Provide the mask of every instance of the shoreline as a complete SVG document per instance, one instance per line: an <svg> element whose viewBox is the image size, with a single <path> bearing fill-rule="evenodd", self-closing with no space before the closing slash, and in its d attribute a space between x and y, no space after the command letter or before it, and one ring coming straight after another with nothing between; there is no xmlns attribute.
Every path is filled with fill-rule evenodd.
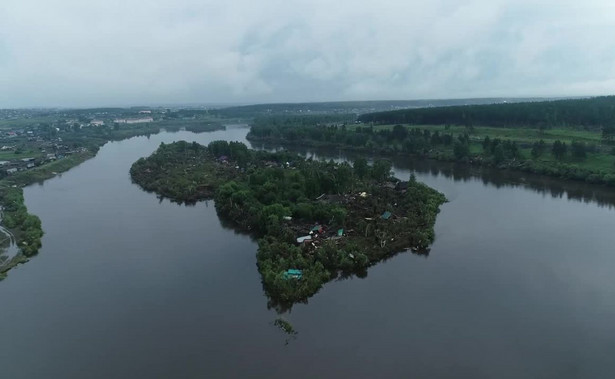
<svg viewBox="0 0 615 379"><path fill-rule="evenodd" d="M6 278L9 271L19 265L25 263L38 254L38 250L42 247L41 241L44 231L37 216L28 212L23 195L23 188L36 183L41 183L71 169L96 156L100 148L109 142L126 140L131 138L156 134L164 131L174 133L183 130L179 128L175 129L161 126L155 131L150 127L131 130L123 130L104 141L94 140L96 144L93 149L83 151L29 170L20 172L14 175L6 177L0 180L0 206L4 209L15 209L19 214L19 218L25 220L30 219L34 225L28 225L24 227L23 222L12 226L7 225L7 220L3 217L0 221L0 225L13 234L18 252L4 264L0 266L0 281ZM216 127L188 130L193 133L202 133L225 129L224 124Z"/></svg>
<svg viewBox="0 0 615 379"><path fill-rule="evenodd" d="M615 187L615 176L601 171L588 170L583 168L578 168L565 163L550 164L546 162L536 162L529 160L514 160L496 164L480 157L466 157L462 159L455 158L452 154L441 151L430 152L424 155L392 150L388 148L368 148L328 142L318 143L299 141L289 141L278 138L264 138L256 137L249 135L245 138L251 143L261 143L265 145L269 144L284 148L291 144L305 148L324 149L337 149L348 152L375 155L386 157L406 157L412 159L428 159L443 162L462 164L472 167L480 167L520 173L529 173L546 177L575 182L581 182L610 188Z"/></svg>

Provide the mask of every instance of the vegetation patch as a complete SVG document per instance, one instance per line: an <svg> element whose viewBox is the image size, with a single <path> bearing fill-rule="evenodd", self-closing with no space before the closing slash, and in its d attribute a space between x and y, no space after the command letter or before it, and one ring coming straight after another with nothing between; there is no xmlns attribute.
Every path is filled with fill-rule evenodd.
<svg viewBox="0 0 615 379"><path fill-rule="evenodd" d="M281 318L276 318L278 319L274 320L274 325L288 335L296 335L297 333L291 323Z"/></svg>
<svg viewBox="0 0 615 379"><path fill-rule="evenodd" d="M335 147L363 153L405 155L447 161L452 161L502 169L510 169L563 178L615 186L615 152L614 143L615 127L605 126L602 131L566 128L542 129L433 125L371 125L321 122L309 124L293 122L289 117L288 122L273 122L257 119L247 137L250 141L277 144L284 146Z"/></svg>
<svg viewBox="0 0 615 379"><path fill-rule="evenodd" d="M219 141L212 142L206 147L181 141L170 144L162 144L152 156L140 159L132 165L130 172L133 180L145 189L180 202L191 202L214 197L219 215L241 229L259 237L257 262L264 288L270 300L270 306L284 308L300 301L305 301L319 290L324 283L342 275L365 275L367 267L404 250L425 251L434 239L433 227L440 206L445 200L443 195L412 178L409 182L400 182L390 176L391 163L385 160L376 161L371 166L362 158L352 164L314 161L287 152L275 153L249 150L243 143Z"/></svg>

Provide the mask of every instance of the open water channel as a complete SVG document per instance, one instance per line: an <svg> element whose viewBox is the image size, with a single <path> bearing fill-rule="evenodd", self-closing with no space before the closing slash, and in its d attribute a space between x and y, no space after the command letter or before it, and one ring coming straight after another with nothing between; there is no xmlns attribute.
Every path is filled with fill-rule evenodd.
<svg viewBox="0 0 615 379"><path fill-rule="evenodd" d="M611 190L523 175L483 172L476 174L466 168L434 163L395 161L396 176L406 180L412 172L417 178L444 193L451 202L443 205L436 226L436 240L428 257L404 253L369 269L368 276L329 283L306 304L298 304L285 316L299 333L290 339L271 323L279 316L267 308L255 263L256 241L221 225L212 201L184 207L159 198L131 183L128 170L134 161L153 152L160 143L183 139L205 144L216 139L245 141L246 128L230 128L226 131L198 134L188 132L166 133L106 144L93 159L41 185L32 185L24 190L28 209L41 218L45 234L39 256L12 271L0 285L0 377L5 378L202 378L233 377L296 378L336 377L497 378L603 378L615 375L615 197Z"/></svg>

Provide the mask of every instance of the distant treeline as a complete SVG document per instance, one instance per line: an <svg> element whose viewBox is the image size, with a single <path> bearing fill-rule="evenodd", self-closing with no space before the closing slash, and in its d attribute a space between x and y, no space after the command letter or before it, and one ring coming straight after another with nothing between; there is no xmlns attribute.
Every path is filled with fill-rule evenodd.
<svg viewBox="0 0 615 379"><path fill-rule="evenodd" d="M358 120L365 123L386 124L445 125L510 127L532 127L536 128L567 127L594 129L601 129L615 124L615 96L606 96L587 99L580 99L534 102L442 107L433 108L411 109L365 114L360 116Z"/></svg>
<svg viewBox="0 0 615 379"><path fill-rule="evenodd" d="M529 101L534 99L523 99L513 98L509 99L497 98L478 98L472 99L408 100L361 101L333 102L297 103L262 104L239 106L210 110L210 113L224 117L233 117L250 118L267 115L287 115L328 114L344 114L351 113L356 115L364 113L386 111L403 108L441 107L446 106L501 103L506 101L510 102Z"/></svg>
<svg viewBox="0 0 615 379"><path fill-rule="evenodd" d="M317 126L326 126L350 123L354 123L356 116L352 114L324 114L322 115L284 115L264 116L256 117L251 124L254 128L261 130L266 130L267 128L276 129L286 129L295 127L299 128Z"/></svg>
<svg viewBox="0 0 615 379"><path fill-rule="evenodd" d="M615 173L612 162L615 149L605 150L606 146L599 146L579 141L566 142L558 140L548 143L541 139L519 143L514 140L488 137L478 139L467 132L455 134L451 132L407 127L397 124L391 128L368 126L336 126L316 125L298 126L254 125L247 136L249 141L297 146L328 147L347 149L368 154L397 154L448 161L454 161L504 169L513 169L562 178L610 185L615 187Z"/></svg>

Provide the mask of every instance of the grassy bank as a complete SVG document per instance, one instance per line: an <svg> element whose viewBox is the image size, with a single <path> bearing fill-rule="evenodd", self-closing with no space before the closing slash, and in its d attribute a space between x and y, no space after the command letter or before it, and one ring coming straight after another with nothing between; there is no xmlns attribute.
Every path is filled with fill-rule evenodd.
<svg viewBox="0 0 615 379"><path fill-rule="evenodd" d="M430 158L439 160L460 162L502 169L511 169L562 178L615 186L615 159L613 146L597 131L567 128L542 129L446 126L438 125L388 125L368 126L354 124L346 125L324 126L320 125L284 127L266 125L254 126L248 136L248 140L284 145L299 145L309 147L333 147L365 153L391 154Z"/></svg>

